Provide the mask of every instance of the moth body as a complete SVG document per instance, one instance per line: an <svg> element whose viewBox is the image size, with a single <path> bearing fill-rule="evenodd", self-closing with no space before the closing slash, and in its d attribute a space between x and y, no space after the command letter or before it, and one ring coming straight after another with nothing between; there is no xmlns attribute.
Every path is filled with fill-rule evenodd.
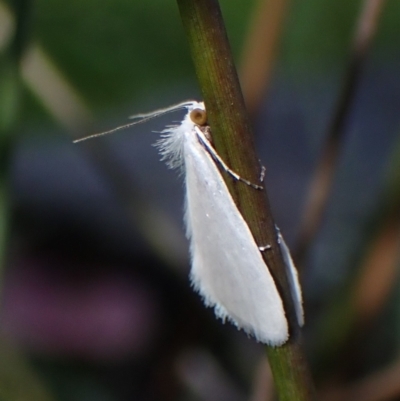
<svg viewBox="0 0 400 401"><path fill-rule="evenodd" d="M186 187L185 214L186 234L190 242L191 267L190 278L192 285L202 297L206 306L213 307L216 315L224 321L228 320L241 329L261 342L275 346L280 345L287 341L289 334L288 324L283 304L273 278L260 252L268 252L270 245L258 246L247 224L237 207L225 183L220 170L224 171L234 179L259 190L262 186L248 181L229 168L213 147L211 131L207 123L207 115L203 102L189 101L150 113L133 116L134 122L108 131L99 133L74 141L79 142L87 139L105 135L146 121L166 113L185 108L187 113L179 125L166 127L161 133L161 137L155 144L169 167L179 169L184 178ZM289 250L277 228L277 237L285 263L299 325L304 323L301 291L296 269L291 258Z"/></svg>
<svg viewBox="0 0 400 401"><path fill-rule="evenodd" d="M185 212L186 234L190 241L191 267L190 278L193 286L203 298L206 306L214 307L215 314L224 321L229 320L235 325L261 342L276 346L284 343L288 338L288 325L282 301L273 279L248 226L232 198L216 163L220 163L231 176L257 188L261 187L244 180L226 166L212 147L210 131L206 123L204 102L194 102L185 106L188 112L180 125L166 128L156 145L169 166L180 169L184 176L186 189ZM299 322L302 323L301 291L294 266L288 264L288 270ZM282 244L282 252L289 252Z"/></svg>

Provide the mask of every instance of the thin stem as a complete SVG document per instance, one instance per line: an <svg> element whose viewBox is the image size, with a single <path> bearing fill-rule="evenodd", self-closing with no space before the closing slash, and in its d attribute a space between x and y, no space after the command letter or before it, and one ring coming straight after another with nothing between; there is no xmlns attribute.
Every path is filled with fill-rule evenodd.
<svg viewBox="0 0 400 401"><path fill-rule="evenodd" d="M261 170L256 154L251 130L229 44L218 2L214 0L177 0L183 23L188 39L198 79L205 103L216 150L230 168L249 181L257 183ZM313 388L307 366L300 347L300 333L297 323L289 285L285 272L285 267L279 247L275 225L272 217L266 192L258 190L238 182L234 182L228 177L224 177L234 200L250 228L257 243L262 246L271 245L271 249L263 254L283 300L290 328L290 340L281 347L267 347L269 360L278 392L281 400L312 400Z"/></svg>

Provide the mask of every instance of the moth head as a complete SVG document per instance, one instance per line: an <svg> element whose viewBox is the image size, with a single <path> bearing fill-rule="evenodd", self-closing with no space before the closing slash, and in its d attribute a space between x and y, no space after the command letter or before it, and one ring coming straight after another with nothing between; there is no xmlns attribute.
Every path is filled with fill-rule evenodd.
<svg viewBox="0 0 400 401"><path fill-rule="evenodd" d="M199 126L203 126L207 125L207 115L206 111L199 108L194 108L190 113L190 118L194 124L198 125Z"/></svg>

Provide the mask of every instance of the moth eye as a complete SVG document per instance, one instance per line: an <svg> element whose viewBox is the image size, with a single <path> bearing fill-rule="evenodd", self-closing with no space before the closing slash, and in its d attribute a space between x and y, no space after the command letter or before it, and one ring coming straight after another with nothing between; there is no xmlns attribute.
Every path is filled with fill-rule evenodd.
<svg viewBox="0 0 400 401"><path fill-rule="evenodd" d="M206 125L207 121L207 115L205 110L199 109L195 109L190 112L190 117L193 122L194 123L200 126L202 126Z"/></svg>

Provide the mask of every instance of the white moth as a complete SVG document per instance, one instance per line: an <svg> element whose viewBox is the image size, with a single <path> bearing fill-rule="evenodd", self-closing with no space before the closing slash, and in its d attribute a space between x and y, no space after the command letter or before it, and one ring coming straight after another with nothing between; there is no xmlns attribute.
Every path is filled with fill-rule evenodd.
<svg viewBox="0 0 400 401"><path fill-rule="evenodd" d="M191 283L203 298L206 306L214 307L216 316L224 321L229 320L240 329L255 337L257 341L276 346L283 344L289 337L288 325L282 301L271 274L261 255L261 251L269 247L258 247L248 226L233 200L217 165L218 164L233 178L257 189L263 188L242 178L230 169L217 154L211 143L211 136L207 121L204 102L189 101L171 107L146 114L137 115L132 118L140 119L126 126L129 126L177 109L186 108L187 114L179 125L168 127L161 132L161 137L156 144L169 167L180 169L184 175L186 190L185 214L186 234L190 241L190 250L192 265L190 275ZM278 229L278 240L286 265L299 325L303 325L303 313L300 284L288 249ZM115 130L93 135L84 139L109 133Z"/></svg>

